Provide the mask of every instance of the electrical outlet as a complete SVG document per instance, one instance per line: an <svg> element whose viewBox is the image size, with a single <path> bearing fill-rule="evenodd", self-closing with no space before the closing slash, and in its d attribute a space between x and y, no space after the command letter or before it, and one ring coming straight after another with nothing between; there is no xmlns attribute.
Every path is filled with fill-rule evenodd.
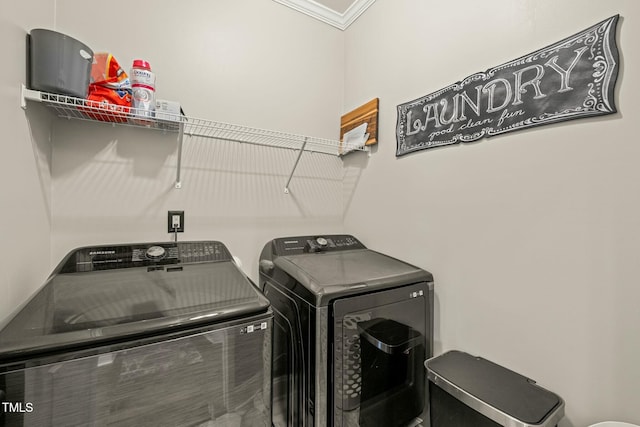
<svg viewBox="0 0 640 427"><path fill-rule="evenodd" d="M168 211L168 232L171 233L180 232L184 232L184 211Z"/></svg>

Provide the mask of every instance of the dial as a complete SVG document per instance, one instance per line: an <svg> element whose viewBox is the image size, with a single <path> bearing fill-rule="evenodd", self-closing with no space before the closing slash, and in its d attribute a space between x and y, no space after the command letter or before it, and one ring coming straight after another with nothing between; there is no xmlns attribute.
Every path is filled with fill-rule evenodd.
<svg viewBox="0 0 640 427"><path fill-rule="evenodd" d="M326 239L322 237L318 237L316 240L316 243L321 246L326 246L328 242L327 241Z"/></svg>
<svg viewBox="0 0 640 427"><path fill-rule="evenodd" d="M148 248L146 252L146 257L149 259L154 260L158 260L163 258L166 256L166 252L164 248L160 246L155 245Z"/></svg>

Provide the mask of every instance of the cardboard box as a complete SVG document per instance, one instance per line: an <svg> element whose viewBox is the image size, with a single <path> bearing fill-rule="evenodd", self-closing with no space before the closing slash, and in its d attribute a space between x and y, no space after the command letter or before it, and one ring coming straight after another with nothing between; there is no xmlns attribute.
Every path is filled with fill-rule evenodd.
<svg viewBox="0 0 640 427"><path fill-rule="evenodd" d="M155 118L159 128L177 131L179 127L179 123L185 121L184 113L179 102L175 101L161 100L156 100Z"/></svg>

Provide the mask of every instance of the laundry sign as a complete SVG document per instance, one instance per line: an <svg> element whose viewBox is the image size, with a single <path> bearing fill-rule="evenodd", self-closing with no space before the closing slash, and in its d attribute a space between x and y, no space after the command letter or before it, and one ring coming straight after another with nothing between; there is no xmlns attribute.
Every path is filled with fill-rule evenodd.
<svg viewBox="0 0 640 427"><path fill-rule="evenodd" d="M509 132L567 120L615 113L614 92L618 71L618 51L616 43L616 26L620 15L616 15L566 39L527 55L480 73L473 74L461 81L410 102L399 105L396 133L397 139L396 156L401 156L415 151L463 142L468 142Z"/></svg>

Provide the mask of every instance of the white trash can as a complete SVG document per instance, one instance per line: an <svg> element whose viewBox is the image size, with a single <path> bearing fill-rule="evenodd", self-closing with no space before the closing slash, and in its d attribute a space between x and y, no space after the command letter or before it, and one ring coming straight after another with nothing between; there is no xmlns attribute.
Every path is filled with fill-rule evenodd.
<svg viewBox="0 0 640 427"><path fill-rule="evenodd" d="M606 422L602 422L588 426L590 427L640 427L634 424L624 422L608 421L604 421Z"/></svg>

